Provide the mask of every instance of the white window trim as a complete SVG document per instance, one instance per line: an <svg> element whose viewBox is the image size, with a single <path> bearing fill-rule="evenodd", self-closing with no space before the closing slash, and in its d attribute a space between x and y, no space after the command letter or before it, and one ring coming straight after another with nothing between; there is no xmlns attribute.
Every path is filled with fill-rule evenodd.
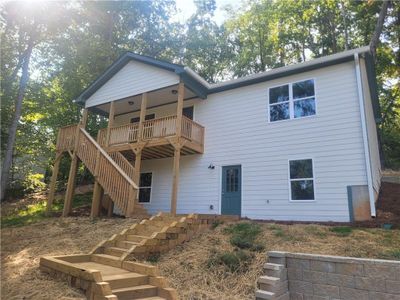
<svg viewBox="0 0 400 300"><path fill-rule="evenodd" d="M303 203L316 202L317 197L315 180L316 176L315 177L314 159L310 157L306 157L308 158L297 158L289 159L288 162L288 176L289 196L289 202L296 203ZM313 181L313 185L314 199L312 200L293 200L292 197L291 182L294 181L301 181L304 180L311 180ZM313 177L311 178L307 178L291 179L290 176L290 162L293 161L297 161L299 160L311 160L312 162L312 167Z"/></svg>
<svg viewBox="0 0 400 300"><path fill-rule="evenodd" d="M153 185L153 172L141 172L140 175L141 176L142 174L149 173L151 174L151 185L149 186L139 186L138 195L138 203L145 204L150 204L152 199ZM140 194L139 193L141 188L150 188L150 198L148 202L140 202L139 197ZM140 182L140 177L139 179L139 184Z"/></svg>
<svg viewBox="0 0 400 300"><path fill-rule="evenodd" d="M268 88L268 103L267 107L268 107L267 111L268 117L268 123L272 123L270 124L293 120L297 120L301 119L312 118L316 117L318 113L317 104L317 90L316 86L317 86L315 78L309 78L307 79L303 79L277 85L272 86ZM309 99L310 98L314 98L315 104L315 114L313 115L306 116L295 118L294 115L294 102L297 101ZM313 80L314 84L314 96L312 96L301 98L293 99L293 84L296 83L304 81L308 81L309 80ZM289 87L289 100L287 101L270 104L270 89L278 87L285 86L286 85L290 86ZM285 103L289 103L289 118L275 121L271 121L270 116L270 107L276 105L280 104L284 104Z"/></svg>

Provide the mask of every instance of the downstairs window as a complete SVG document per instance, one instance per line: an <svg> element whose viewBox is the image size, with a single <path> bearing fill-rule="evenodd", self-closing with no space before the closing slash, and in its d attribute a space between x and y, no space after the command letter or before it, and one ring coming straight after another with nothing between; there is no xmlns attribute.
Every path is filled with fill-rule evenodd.
<svg viewBox="0 0 400 300"><path fill-rule="evenodd" d="M313 167L313 163L312 159L306 159L302 160L289 160L289 168L290 200L295 201L303 200L308 201L315 200L314 185Z"/></svg>
<svg viewBox="0 0 400 300"><path fill-rule="evenodd" d="M141 203L149 203L150 201L151 195L152 177L152 173L148 172L150 173L141 173L140 177L139 188L139 197L138 202Z"/></svg>

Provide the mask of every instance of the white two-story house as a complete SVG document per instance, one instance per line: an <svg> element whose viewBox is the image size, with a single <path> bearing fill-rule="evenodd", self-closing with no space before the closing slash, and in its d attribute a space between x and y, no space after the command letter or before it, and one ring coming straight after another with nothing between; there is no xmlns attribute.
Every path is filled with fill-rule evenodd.
<svg viewBox="0 0 400 300"><path fill-rule="evenodd" d="M81 160L95 175L96 181L93 199L92 216L98 215L103 193L111 197L109 209L127 215L134 215L136 210L145 209L150 213L159 212L239 215L251 219L317 221L347 221L367 219L375 215L375 202L379 193L381 169L377 125L379 110L374 69L368 47L365 47L211 85L189 68L129 52L123 55L112 65L75 100L86 109L81 124L61 129L58 144L58 156L67 149L73 157L64 213L68 215L72 194L76 165ZM110 119L108 127L100 131L96 141L88 136L84 129L87 112L103 115Z"/></svg>

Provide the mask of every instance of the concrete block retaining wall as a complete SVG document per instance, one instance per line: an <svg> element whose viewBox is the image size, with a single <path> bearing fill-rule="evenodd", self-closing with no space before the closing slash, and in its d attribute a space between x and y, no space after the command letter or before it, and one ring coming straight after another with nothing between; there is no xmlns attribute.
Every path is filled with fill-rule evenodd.
<svg viewBox="0 0 400 300"><path fill-rule="evenodd" d="M271 264L277 264L282 265L283 270L287 271L288 287L289 295L291 300L340 300L400 300L400 261L395 261L372 259L367 259L333 256L318 255L295 253L273 251L268 253L268 262L265 267L266 268ZM282 276L286 277L286 273Z"/></svg>

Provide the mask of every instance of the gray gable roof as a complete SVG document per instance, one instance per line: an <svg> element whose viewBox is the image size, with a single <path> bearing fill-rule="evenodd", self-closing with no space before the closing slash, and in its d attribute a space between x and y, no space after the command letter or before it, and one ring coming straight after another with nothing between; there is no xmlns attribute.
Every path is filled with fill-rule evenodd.
<svg viewBox="0 0 400 300"><path fill-rule="evenodd" d="M268 71L214 84L209 83L188 67L178 64L168 62L150 57L129 52L124 53L91 84L81 93L75 101L79 103L83 103L114 75L126 65L131 60L137 61L167 70L179 75L185 86L191 90L200 98L205 99L207 95L258 83L295 74L354 60L354 53L365 54L366 58L369 83L373 100L375 115L377 118L379 114L379 104L376 89L376 81L373 63L370 57L370 49L367 45L366 47L359 48L315 59L305 62L273 69Z"/></svg>

